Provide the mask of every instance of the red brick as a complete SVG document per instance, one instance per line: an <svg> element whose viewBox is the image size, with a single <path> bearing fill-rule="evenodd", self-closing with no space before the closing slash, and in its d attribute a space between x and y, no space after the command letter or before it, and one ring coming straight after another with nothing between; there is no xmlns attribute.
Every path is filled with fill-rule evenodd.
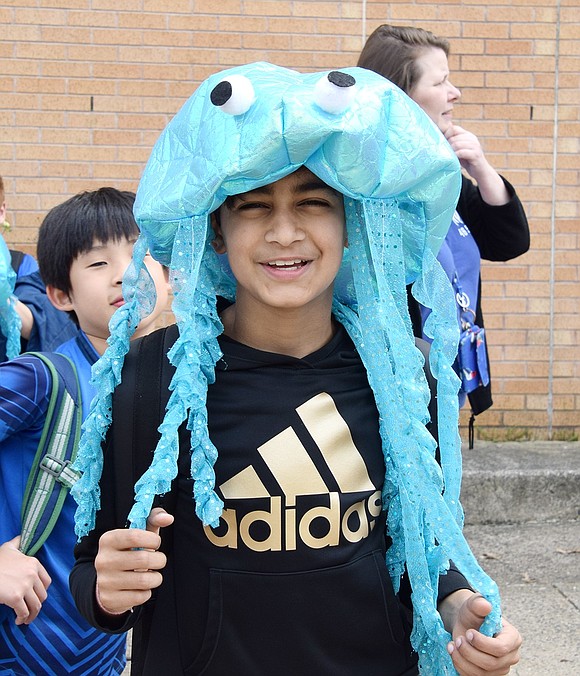
<svg viewBox="0 0 580 676"><path fill-rule="evenodd" d="M577 34L578 0L564 0L557 15L555 6L514 0L491 0L484 4L444 0L437 4L418 0L366 1L366 24L362 27L362 3L294 0L195 0L126 0L93 0L89 9L85 0L21 0L0 8L0 20L11 29L0 44L0 158L11 196L12 239L33 250L38 224L47 209L78 190L99 187L104 181L135 190L141 170L162 128L203 79L217 70L237 64L264 59L305 71L355 64L364 34L383 22L419 25L451 39L451 76L464 95L456 115L458 122L479 136L489 161L516 186L526 208L532 232L532 251L510 263L483 263L484 305L496 395L494 408L477 418L481 434L541 436L547 434L548 416L542 408L546 402L549 372L554 374L552 424L565 430L577 426L580 406L580 365L571 348L579 343L580 208L577 199L580 174L580 49ZM554 158L555 81L554 62L557 45L559 50L558 133ZM465 431L466 412L462 412L462 435ZM553 351L548 345L552 328ZM559 44L555 39L558 18Z"/></svg>

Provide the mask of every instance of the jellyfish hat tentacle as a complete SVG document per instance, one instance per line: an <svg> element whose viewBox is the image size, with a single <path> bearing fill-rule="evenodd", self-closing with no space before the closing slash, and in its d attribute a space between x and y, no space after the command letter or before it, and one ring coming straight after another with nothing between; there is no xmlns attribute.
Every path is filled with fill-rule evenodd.
<svg viewBox="0 0 580 676"><path fill-rule="evenodd" d="M82 475L72 488L71 493L78 505L75 515L75 531L79 538L93 528L96 513L100 508L100 490L99 485L103 464L103 454L101 446L111 422L112 394L121 380L121 374L124 358L129 348L129 341L141 319L149 314L155 305L156 295L154 284L144 264L144 259L147 252L147 242L143 237L139 237L134 245L132 261L123 278L123 296L126 302L114 312L109 323L108 349L92 367L91 382L97 391L90 405L89 413L82 426L82 431L74 467Z"/></svg>
<svg viewBox="0 0 580 676"><path fill-rule="evenodd" d="M191 465L197 514L204 524L217 525L223 504L214 490L215 475L212 469L218 454L209 437L205 404L208 384L214 381L214 366L221 353L216 339L223 329L215 307L215 292L211 266L201 264L205 251L211 259L212 252L207 239L207 215L182 221L178 227L173 248L173 257L179 262L172 274L172 283L175 294L173 309L181 335L167 356L176 369L170 387L173 391L167 406L167 413L159 429L161 437L155 449L151 465L137 483L135 503L129 515L131 526L143 529L155 496L169 491L173 478L177 475L178 428L187 419L187 427L191 433ZM197 373L199 377L191 378L191 373Z"/></svg>
<svg viewBox="0 0 580 676"><path fill-rule="evenodd" d="M16 274L12 267L10 252L2 236L0 234L0 332L6 339L6 355L7 359L12 359L19 355L21 346L20 340L21 330L21 320L15 306L17 298L14 295L14 291L16 279Z"/></svg>
<svg viewBox="0 0 580 676"><path fill-rule="evenodd" d="M346 211L349 227L349 245L358 305L356 314L345 315L344 310L338 315L349 330L365 364L380 414L386 470L385 484L396 488L385 498L388 508L388 533L393 541L387 560L394 588L398 589L400 577L406 566L413 590L415 619L412 644L419 654L425 673L454 673L445 645L450 638L444 627L436 607L438 576L447 569L450 558L460 565L460 569L487 598L498 599L496 585L479 567L464 539L456 515L456 506L449 507L443 494L444 476L434 458L435 443L424 427L425 401L420 385L424 378L420 353L406 336L409 329L406 298L392 293L392 288L401 288L401 254L391 255L391 263L385 269L385 252L400 235L401 218L389 213L388 204L364 200L357 203L347 199ZM393 226L374 238L368 232L371 226L358 227L363 219L368 224L389 219ZM489 618L488 632L497 632L498 613ZM457 413L457 387L450 407ZM447 450L448 459L461 449ZM369 271L376 284L368 284ZM377 265L382 268L384 274L377 274Z"/></svg>

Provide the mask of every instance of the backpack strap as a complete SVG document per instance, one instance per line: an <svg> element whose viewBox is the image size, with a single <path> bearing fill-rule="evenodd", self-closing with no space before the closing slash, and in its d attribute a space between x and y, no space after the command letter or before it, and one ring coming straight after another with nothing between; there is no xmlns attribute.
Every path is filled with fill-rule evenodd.
<svg viewBox="0 0 580 676"><path fill-rule="evenodd" d="M19 269L22 262L24 258L24 252L19 250L11 250L10 248L9 252L11 257L11 265L15 273L18 274Z"/></svg>
<svg viewBox="0 0 580 676"><path fill-rule="evenodd" d="M51 388L49 404L41 436L29 475L22 506L21 517L22 528L20 549L24 553L32 556L40 549L52 531L58 519L68 491L81 475L70 467L76 456L82 421L81 393L75 366L68 357L55 353L29 352L41 359L48 369L51 377Z"/></svg>
<svg viewBox="0 0 580 676"><path fill-rule="evenodd" d="M153 453L160 436L158 430L163 418L170 394L169 385L175 369L167 359L167 354L178 336L178 327L172 324L133 341L124 361L121 380L113 395L112 422L104 448L105 457L112 454L108 459L115 467L115 475L123 484L123 490L116 490L115 517L117 524L125 524L129 512L133 504L134 493L133 486L150 465Z"/></svg>
<svg viewBox="0 0 580 676"><path fill-rule="evenodd" d="M150 466L154 451L160 436L158 429L162 421L170 394L169 385L175 369L167 359L167 353L179 335L177 325L171 325L132 341L124 362L120 382L114 392L112 402L112 422L103 445L104 460L102 485L107 487L107 500L102 500L96 523L96 534L110 529L112 523L118 528L126 527L128 515L134 503L134 484ZM145 645L154 627L156 589L152 601L140 606L138 620L134 628L133 642ZM156 499L155 506L164 506L169 513L175 514L175 490L171 490L164 497ZM170 552L173 546L173 526L163 529L161 551ZM164 571L164 586L170 596L174 591L171 559ZM132 671L141 674L145 669L144 663L138 652L133 652ZM170 621L167 627L172 627L175 623Z"/></svg>

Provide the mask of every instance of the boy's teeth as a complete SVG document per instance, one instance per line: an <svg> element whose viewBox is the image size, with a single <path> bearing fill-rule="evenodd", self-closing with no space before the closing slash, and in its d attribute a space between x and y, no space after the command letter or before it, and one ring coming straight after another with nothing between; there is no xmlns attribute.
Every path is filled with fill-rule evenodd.
<svg viewBox="0 0 580 676"><path fill-rule="evenodd" d="M270 266L279 267L292 267L303 263L304 261L301 259L297 259L293 261L274 261L269 263Z"/></svg>

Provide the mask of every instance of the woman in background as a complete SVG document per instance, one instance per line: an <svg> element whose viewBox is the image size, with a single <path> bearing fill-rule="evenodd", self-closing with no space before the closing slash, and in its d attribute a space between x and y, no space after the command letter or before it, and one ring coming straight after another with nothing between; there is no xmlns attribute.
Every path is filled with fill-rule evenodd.
<svg viewBox="0 0 580 676"><path fill-rule="evenodd" d="M357 65L376 72L396 84L422 108L448 140L464 171L460 196L448 234L437 257L453 285L458 305L458 317L462 330L467 320L473 327L482 327L480 260L508 261L527 252L530 244L529 226L523 207L512 185L494 169L487 159L476 135L453 123L453 108L462 95L449 79L449 41L421 28L385 25L378 26L368 39L360 55ZM472 413L470 424L470 445L472 445L474 417L492 406L491 385L489 378L481 378L477 387L471 390L467 374L460 391L460 405L468 396ZM429 311L409 295L410 308L415 336L429 339L422 331ZM487 350L483 349L480 356L487 361Z"/></svg>

